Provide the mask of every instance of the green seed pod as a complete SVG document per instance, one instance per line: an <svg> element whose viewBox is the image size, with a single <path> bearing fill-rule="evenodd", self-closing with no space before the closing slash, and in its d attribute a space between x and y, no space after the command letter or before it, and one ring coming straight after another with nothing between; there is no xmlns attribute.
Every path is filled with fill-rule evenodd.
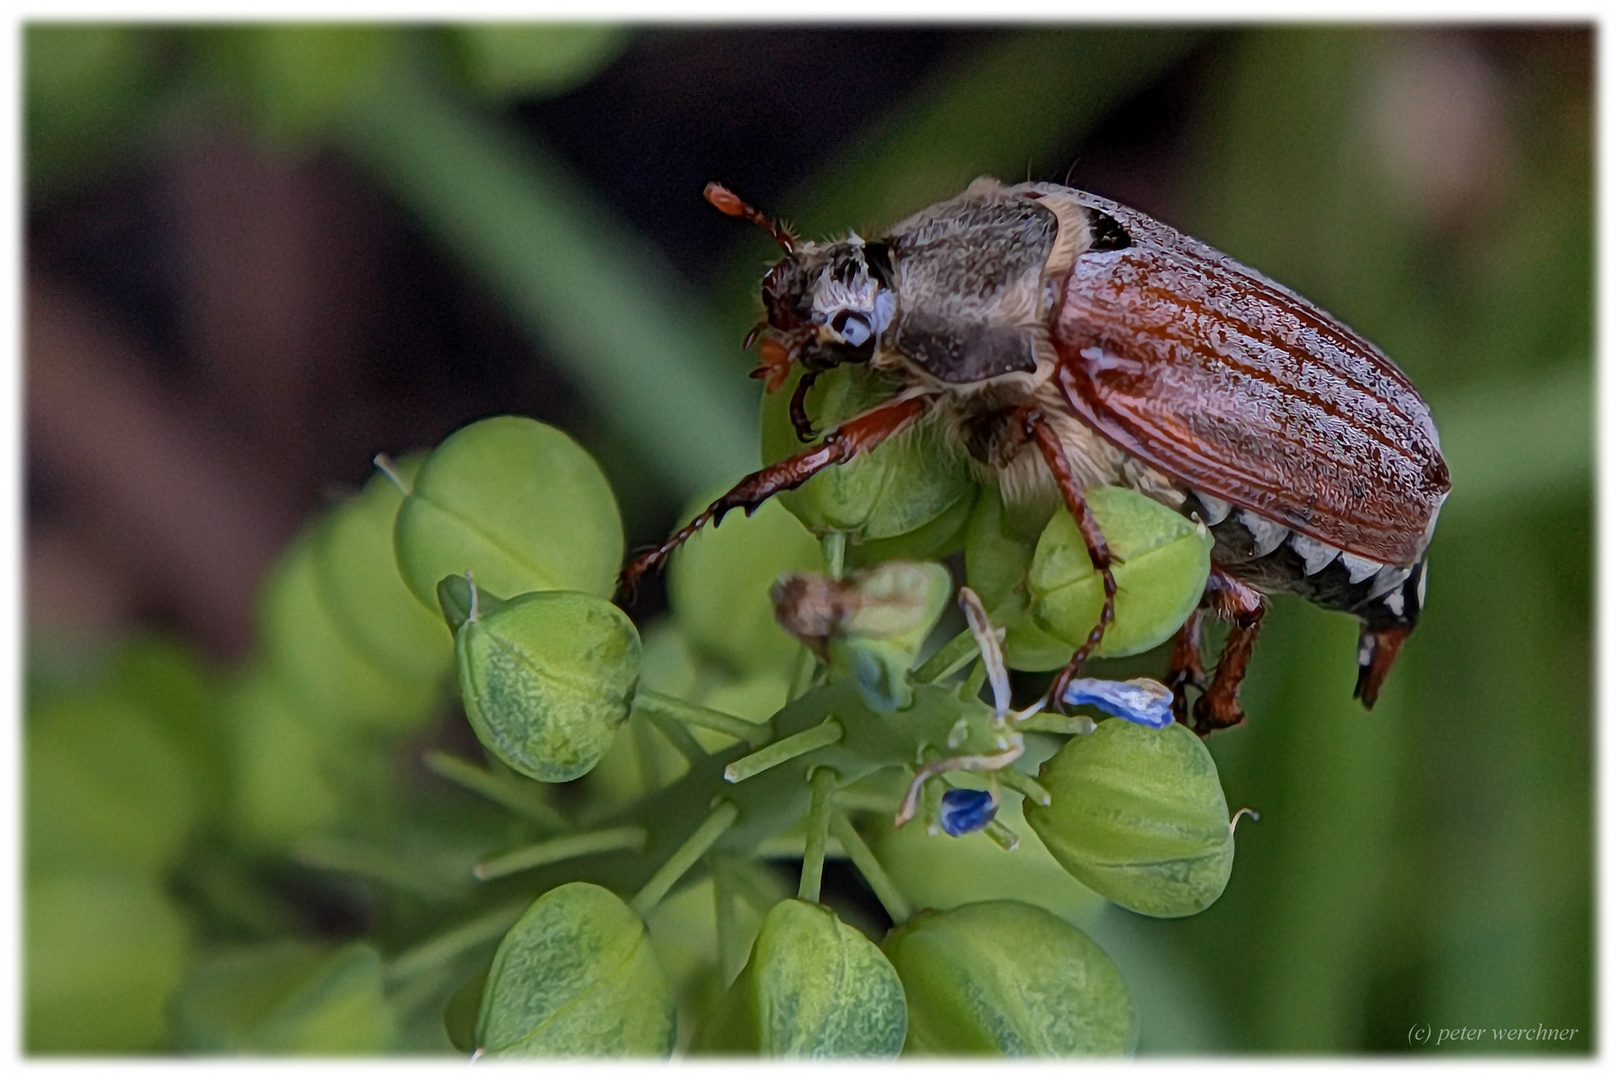
<svg viewBox="0 0 1619 1080"><path fill-rule="evenodd" d="M440 619L422 608L400 577L393 553L394 521L405 496L389 476L377 475L354 497L332 511L317 528L314 541L317 576L330 615L352 645L374 665L394 679L411 683L439 683L453 664L453 640ZM394 463L391 468L408 483L416 475L424 458L415 456Z"/></svg>
<svg viewBox="0 0 1619 1080"><path fill-rule="evenodd" d="M197 821L198 802L186 763L146 709L105 691L60 700L41 709L30 720L25 741L26 813L29 870L34 873L46 866L127 868L158 874L177 862Z"/></svg>
<svg viewBox="0 0 1619 1080"><path fill-rule="evenodd" d="M1012 1056L1120 1055L1132 1052L1136 1039L1136 1016L1121 974L1102 950L1078 929L1040 908L1016 901L1004 900L971 904L945 912L925 911L891 933L883 947L902 979L910 1012L906 1052L930 1054L1002 1054Z"/></svg>
<svg viewBox="0 0 1619 1080"><path fill-rule="evenodd" d="M1230 875L1234 851L1227 806L1214 763L1202 741L1182 724L1156 730L1117 718L1104 720L1091 735L1077 736L1042 767L1039 780L1052 794L1049 807L1025 806L1026 819L1055 858L1080 881L1121 906L1144 915L1175 918L1204 910L1222 894Z"/></svg>
<svg viewBox="0 0 1619 1080"><path fill-rule="evenodd" d="M668 583L670 607L687 637L703 653L739 675L786 668L798 654L797 643L774 624L769 593L770 586L783 572L821 568L823 562L819 544L785 508L769 501L750 517L740 513L729 514L718 528L705 528L689 539L671 560ZM688 509L693 515L712 499Z"/></svg>
<svg viewBox="0 0 1619 1080"><path fill-rule="evenodd" d="M378 667L358 646L334 616L320 581L313 530L307 530L286 549L262 588L257 612L261 646L268 666L290 695L318 723L396 730L412 727L431 713L441 693L432 681L402 679Z"/></svg>
<svg viewBox="0 0 1619 1080"><path fill-rule="evenodd" d="M1118 588L1113 619L1094 654L1101 657L1133 655L1158 645L1174 634L1201 600L1207 579L1212 538L1206 529L1155 501L1125 488L1103 487L1086 492L1086 499L1115 557L1122 560L1112 568ZM1072 514L1062 510L1054 515L1040 538L1027 577L1036 625L1074 648L1086 641L1101 613L1104 584L1093 566Z"/></svg>
<svg viewBox="0 0 1619 1080"><path fill-rule="evenodd" d="M489 1055L537 1057L602 1056L666 1056L672 1051L676 1034L674 1001L667 978L657 961L640 918L621 899L597 885L574 881L546 892L530 906L499 944L485 987L476 1028L477 1043Z"/></svg>
<svg viewBox="0 0 1619 1080"><path fill-rule="evenodd" d="M964 548L967 582L977 593L995 622L1006 629L1002 647L1007 666L1016 671L1047 671L1063 666L1076 648L1044 631L1035 622L1026 579L1040 535L1052 517L1027 508L1005 508L998 487L986 485L981 488L966 529Z"/></svg>
<svg viewBox="0 0 1619 1080"><path fill-rule="evenodd" d="M623 555L622 525L610 488L595 461L565 433L528 418L504 416L479 421L455 432L432 452L417 474L410 494L403 501L395 521L394 548L401 576L417 599L435 615L439 610L435 587L445 577L473 572L479 585L506 597L532 591L571 590L605 598L611 595Z"/></svg>
<svg viewBox="0 0 1619 1080"><path fill-rule="evenodd" d="M862 934L842 923L828 908L797 899L786 899L772 907L758 933L750 960L699 1037L698 1049L711 1052L761 1054L777 1057L841 1058L846 1057L896 1057L906 1042L906 1003L899 976L883 952Z"/></svg>
<svg viewBox="0 0 1619 1080"><path fill-rule="evenodd" d="M228 812L236 833L249 842L273 846L288 843L297 836L325 828L337 820L341 812L339 792L326 770L331 752L306 722L306 714L289 701L278 680L261 669L246 674L224 697L223 712L232 780Z"/></svg>
<svg viewBox="0 0 1619 1080"><path fill-rule="evenodd" d="M464 709L481 743L511 768L545 783L572 780L590 771L606 751L631 709L640 665L642 645L634 625L622 611L603 599L572 592L527 593L504 602L495 612L467 619L456 634L456 654Z"/></svg>
<svg viewBox="0 0 1619 1080"><path fill-rule="evenodd" d="M825 470L799 488L781 495L780 502L816 535L833 530L849 532L854 542L847 556L851 564L901 557L922 559L944 555L955 546L977 490L960 455L947 446L931 425L899 435L851 462ZM806 399L806 412L821 433L892 395L894 386L883 377L863 367L843 366L821 375ZM765 462L775 462L807 448L798 440L789 416L790 393L765 395L762 411L761 455ZM862 545L875 541L886 542L868 558Z"/></svg>
<svg viewBox="0 0 1619 1080"><path fill-rule="evenodd" d="M31 1054L127 1054L167 1051L166 1002L181 982L190 958L191 921L168 897L160 879L148 872L92 863L73 868L38 870L30 862L23 907L24 1052Z"/></svg>
<svg viewBox="0 0 1619 1080"><path fill-rule="evenodd" d="M1027 801L1014 793L1004 790L996 819L1021 838L1017 848L1008 852L984 834L957 838L929 830L923 813L899 829L877 829L873 846L879 861L898 889L914 907L944 909L986 900L1015 899L1038 906L1070 921L1088 920L1104 910L1107 902L1076 880L1047 852L1038 835L1024 827L1023 816Z"/></svg>

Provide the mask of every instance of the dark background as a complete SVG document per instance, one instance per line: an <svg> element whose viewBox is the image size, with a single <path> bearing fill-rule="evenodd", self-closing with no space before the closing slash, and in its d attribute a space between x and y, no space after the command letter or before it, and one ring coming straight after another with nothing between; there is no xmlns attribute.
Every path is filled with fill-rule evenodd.
<svg viewBox="0 0 1619 1080"><path fill-rule="evenodd" d="M28 29L25 399L28 660L35 685L65 685L127 634L159 628L225 666L251 649L253 591L270 560L307 517L367 479L372 454L427 446L481 415L521 412L567 428L601 459L619 495L631 546L659 540L695 492L748 468L746 438L719 439L699 404L747 429L754 392L738 342L753 318L769 241L700 201L713 178L813 234L879 227L982 174L1066 181L1132 205L1212 243L1320 302L1392 354L1431 401L1456 485L1436 535L1425 618L1375 714L1352 705L1354 624L1283 601L1271 618L1247 693L1250 727L1212 741L1232 806L1259 806L1263 822L1242 825L1232 887L1208 914L1174 923L1115 919L1161 970L1160 985L1136 988L1146 1017L1171 1000L1182 1023L1157 1045L1190 1050L1406 1051L1413 1024L1579 1028L1572 1044L1463 1046L1478 1053L1592 1048L1591 484L1593 36L1591 27L1026 28L873 26L628 28L586 42L549 82L506 78L454 29L360 29L334 62L279 74L252 28ZM633 349L614 374L592 363L591 327L640 319L663 348ZM677 436L636 439L622 403L657 379L674 379L661 411ZM404 90L353 102L375 54L412 54ZM437 123L470 140L466 153L432 142ZM662 604L653 584L635 614Z"/></svg>

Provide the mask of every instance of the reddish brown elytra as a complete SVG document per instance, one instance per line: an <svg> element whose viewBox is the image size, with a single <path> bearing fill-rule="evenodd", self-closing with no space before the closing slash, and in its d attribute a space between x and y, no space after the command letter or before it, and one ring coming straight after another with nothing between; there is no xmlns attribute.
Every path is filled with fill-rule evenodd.
<svg viewBox="0 0 1619 1080"><path fill-rule="evenodd" d="M760 376L776 391L796 363L802 370L791 413L802 439L811 439L802 397L817 374L844 363L865 364L898 380L894 397L841 425L817 445L749 476L661 546L630 563L621 580L630 586L703 525L736 507L751 508L915 424L940 424L985 483L999 484L1004 499L1066 504L1104 581L1105 603L1098 624L1054 682L1048 700L1056 703L1111 621L1116 590L1105 543L1082 493L1100 485L1128 486L1207 524L1215 541L1205 601L1175 637L1169 678L1177 717L1202 734L1244 721L1237 694L1265 609L1265 595L1288 591L1362 620L1355 695L1370 709L1420 612L1426 588L1426 550L1450 481L1428 408L1401 371L1376 347L1301 297L1219 252L1137 211L1071 188L1037 182L1007 186L987 177L868 241L856 236L823 244L800 242L719 184L704 191L715 207L766 228L786 254L764 277ZM1212 680L1204 680L1199 637L1204 609L1233 625ZM1188 688L1202 689L1188 719Z"/></svg>

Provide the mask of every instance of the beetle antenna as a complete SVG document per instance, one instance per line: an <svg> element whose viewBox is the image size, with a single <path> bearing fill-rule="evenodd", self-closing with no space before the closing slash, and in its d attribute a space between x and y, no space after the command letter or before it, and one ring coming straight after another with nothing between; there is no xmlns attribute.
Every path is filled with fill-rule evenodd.
<svg viewBox="0 0 1619 1080"><path fill-rule="evenodd" d="M713 206L729 216L744 218L768 231L787 255L795 255L795 243L791 234L774 223L723 185L711 181L704 189L704 197Z"/></svg>

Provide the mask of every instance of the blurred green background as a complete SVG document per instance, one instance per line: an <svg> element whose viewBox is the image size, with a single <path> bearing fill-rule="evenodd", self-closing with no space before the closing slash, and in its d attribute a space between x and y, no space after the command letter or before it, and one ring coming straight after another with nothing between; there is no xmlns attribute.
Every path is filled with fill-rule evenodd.
<svg viewBox="0 0 1619 1080"><path fill-rule="evenodd" d="M303 519L365 479L372 453L427 446L476 416L522 411L569 429L601 460L619 496L632 545L660 539L690 497L757 464L757 391L737 342L754 319L769 239L703 206L702 184L716 178L808 234L879 228L981 175L1066 181L1148 211L1315 299L1394 356L1431 403L1455 485L1433 541L1426 613L1374 714L1353 703L1355 623L1285 599L1275 603L1244 693L1251 724L1210 740L1230 802L1262 813L1241 826L1230 889L1207 914L1169 923L1110 912L1097 935L1125 969L1143 1016L1142 1052L1589 1052L1594 1044L1592 792L1593 30L1589 27L954 28L198 26L35 24L25 28L27 596L25 1047L33 1052L257 1048L446 1049L403 1036L421 960L343 941L413 942L460 880L331 846L245 851L219 818L247 778L220 728L254 636L253 589ZM312 986L348 1010L337 1043L290 1020L245 1034L220 1016L250 1007L208 993L225 946L293 938L309 943L253 955L267 983L319 969ZM1577 1030L1571 1041L1413 1046L1413 1028L1540 1027ZM400 762L458 737L442 717L375 760L408 791L436 789ZM408 809L464 849L491 820L463 806L435 825L431 793ZM386 912L357 879L409 881L420 908ZM648 619L664 604L654 583L631 612ZM311 793L266 795L307 810Z"/></svg>

